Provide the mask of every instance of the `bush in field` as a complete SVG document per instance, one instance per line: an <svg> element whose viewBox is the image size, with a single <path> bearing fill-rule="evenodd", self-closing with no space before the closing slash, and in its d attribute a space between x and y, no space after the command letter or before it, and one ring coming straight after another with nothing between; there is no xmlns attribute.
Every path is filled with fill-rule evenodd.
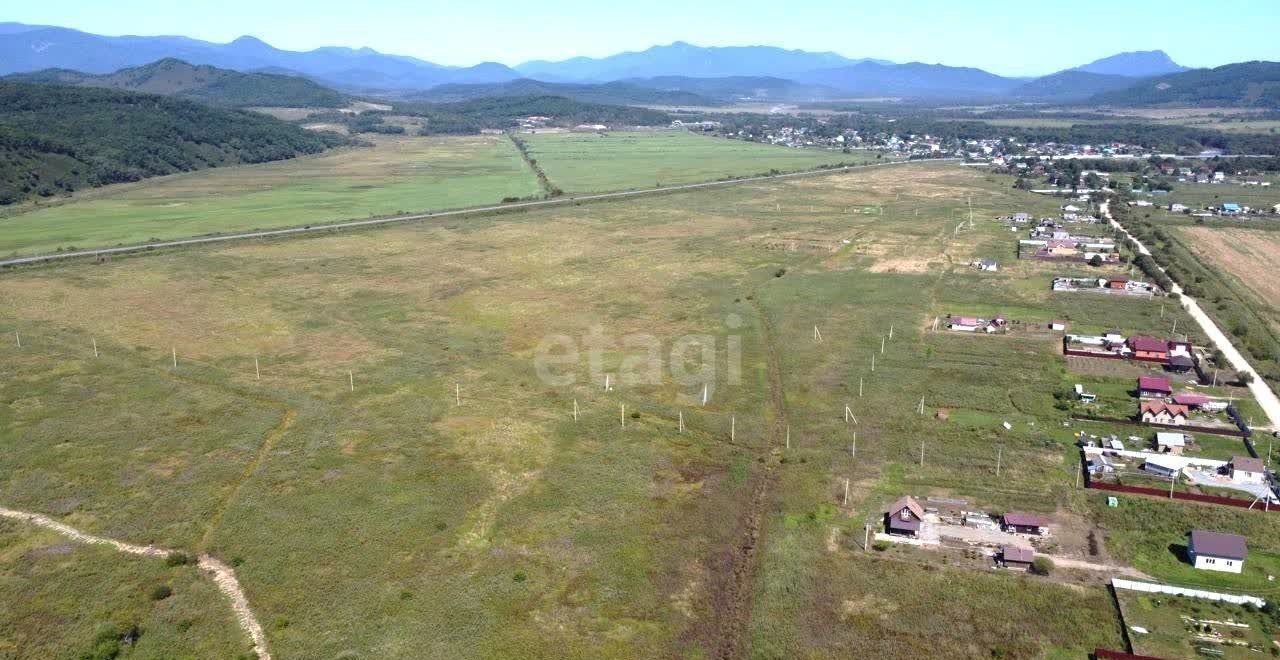
<svg viewBox="0 0 1280 660"><path fill-rule="evenodd" d="M872 544L872 548L877 551L880 552L886 551L892 545L891 542L884 540L877 540Z"/></svg>
<svg viewBox="0 0 1280 660"><path fill-rule="evenodd" d="M1049 575L1054 569L1054 564L1052 560L1045 556L1038 556L1034 558L1031 567L1031 571L1038 575Z"/></svg>
<svg viewBox="0 0 1280 660"><path fill-rule="evenodd" d="M172 589L167 585L158 585L151 590L150 595L151 600L158 601L166 599L172 595Z"/></svg>

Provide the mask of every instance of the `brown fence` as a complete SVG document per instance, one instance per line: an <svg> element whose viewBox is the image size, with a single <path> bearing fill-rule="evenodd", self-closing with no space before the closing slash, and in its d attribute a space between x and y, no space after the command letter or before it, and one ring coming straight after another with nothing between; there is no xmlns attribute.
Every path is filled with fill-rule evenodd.
<svg viewBox="0 0 1280 660"><path fill-rule="evenodd" d="M1101 660L1163 660L1158 657L1132 654L1123 652L1114 651L1106 649L1096 648L1093 654L1094 658Z"/></svg>
<svg viewBox="0 0 1280 660"><path fill-rule="evenodd" d="M1133 419L1086 415L1079 415L1072 418L1080 421L1099 422L1129 425L1134 426L1147 426L1182 431L1243 438L1249 437L1245 431L1228 427L1212 427L1196 425L1176 425L1151 422L1140 422Z"/></svg>
<svg viewBox="0 0 1280 660"><path fill-rule="evenodd" d="M1068 341L1065 337L1063 340L1063 355L1086 357L1104 359L1112 359L1139 362L1145 362L1164 365L1168 360L1121 355L1116 353L1083 349L1074 349L1068 347Z"/></svg>
<svg viewBox="0 0 1280 660"><path fill-rule="evenodd" d="M1229 506L1266 512L1270 510L1265 504L1254 501L1228 497L1180 492L1174 491L1172 497L1174 499ZM1167 490L1136 486L1128 486L1097 481L1090 479L1086 484L1086 488L1115 492L1146 495L1169 499L1170 494ZM1276 512L1280 512L1279 505Z"/></svg>

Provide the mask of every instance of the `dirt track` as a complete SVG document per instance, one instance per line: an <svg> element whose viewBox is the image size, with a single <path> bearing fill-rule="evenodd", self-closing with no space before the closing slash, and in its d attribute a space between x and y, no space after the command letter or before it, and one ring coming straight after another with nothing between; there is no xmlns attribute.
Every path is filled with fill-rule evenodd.
<svg viewBox="0 0 1280 660"><path fill-rule="evenodd" d="M219 588L229 599L240 625L253 641L253 651L260 660L270 660L263 630L253 613L232 568L208 555L199 555L198 567L207 573ZM80 543L109 546L121 552L134 555L159 558L168 557L178 551L150 546L140 546L86 533L52 519L44 515L0 507L0 516L51 530Z"/></svg>

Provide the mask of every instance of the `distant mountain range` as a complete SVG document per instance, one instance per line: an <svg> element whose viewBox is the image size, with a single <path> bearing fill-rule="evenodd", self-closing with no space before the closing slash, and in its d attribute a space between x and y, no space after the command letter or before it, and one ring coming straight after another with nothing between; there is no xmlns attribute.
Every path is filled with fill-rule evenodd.
<svg viewBox="0 0 1280 660"><path fill-rule="evenodd" d="M537 60L518 65L514 68L525 76L543 80L567 82L604 82L613 80L677 75L700 78L714 78L738 76L767 76L787 78L806 71L870 62L891 64L884 60L849 59L835 53L792 50L766 46L722 47L702 47L678 41L668 45L652 47L643 51L621 53L601 58L578 57L556 62Z"/></svg>
<svg viewBox="0 0 1280 660"><path fill-rule="evenodd" d="M1143 79L1126 88L1101 94L1091 98L1090 102L1121 106L1144 105L1189 105L1210 107L1221 106L1235 106L1269 108L1280 108L1280 63L1255 61L1227 65L1210 69L1200 69Z"/></svg>
<svg viewBox="0 0 1280 660"><path fill-rule="evenodd" d="M448 67L409 57L383 54L368 48L357 49L326 47L304 52L296 52L277 49L254 37L244 36L224 45L177 36L99 36L60 27L32 26L15 23L0 23L0 75L56 68L101 74L169 58L241 71L269 70L293 72L335 85L364 89L422 89L453 82L498 82L520 78L520 74L501 64L483 63L469 67Z"/></svg>
<svg viewBox="0 0 1280 660"><path fill-rule="evenodd" d="M1191 69L1175 63L1164 51L1154 50L1152 51L1138 51L1122 53L1097 60L1071 70L1081 72L1096 74L1132 77L1145 77L1183 72Z"/></svg>
<svg viewBox="0 0 1280 660"><path fill-rule="evenodd" d="M118 87L114 77L76 81L73 72L102 75L170 58L242 72L298 76L345 92L433 101L464 101L487 95L500 97L557 95L584 102L674 106L707 105L747 99L772 103L869 98L990 101L1015 100L1049 103L1105 102L1172 103L1191 98L1212 98L1219 103L1275 107L1265 63L1249 69L1188 70L1160 50L1122 53L1039 78L1011 78L972 68L914 62L902 64L872 59L850 59L835 53L784 49L769 46L703 47L681 42L598 58L578 57L560 61L529 61L512 68L492 61L465 68L445 66L410 57L384 54L370 49L327 47L304 52L280 50L249 36L222 45L183 37L98 36L66 28L0 23L0 75L58 69L64 70L40 74L68 82ZM1196 93L1193 80L1215 85L1212 92ZM281 85L280 89L303 93L302 87ZM244 87L254 88L254 81L241 81ZM195 90L174 93L197 95Z"/></svg>
<svg viewBox="0 0 1280 660"><path fill-rule="evenodd" d="M266 106L313 107L342 107L348 104L347 96L302 77L264 73L245 73L204 65L195 65L173 58L167 58L143 66L123 69L109 74L94 74L65 69L48 69L30 73L12 74L3 78L7 81L107 88L191 98L213 105L236 107Z"/></svg>

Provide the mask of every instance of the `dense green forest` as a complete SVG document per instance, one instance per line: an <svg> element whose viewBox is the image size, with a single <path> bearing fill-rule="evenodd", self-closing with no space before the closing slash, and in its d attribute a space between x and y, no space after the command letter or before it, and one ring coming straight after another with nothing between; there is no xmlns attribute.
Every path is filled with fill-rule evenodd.
<svg viewBox="0 0 1280 660"><path fill-rule="evenodd" d="M427 123L424 134L474 134L485 128L507 129L514 125L518 118L532 116L548 117L555 125L570 126L585 123L598 123L612 126L647 126L668 125L672 120L671 116L663 112L643 108L582 102L559 96L512 97L484 98L448 103L395 103L394 113L422 117Z"/></svg>
<svg viewBox="0 0 1280 660"><path fill-rule="evenodd" d="M315 153L344 142L346 138L333 134L311 132L267 116L241 110L220 109L181 99L98 88L0 82L0 206L39 196L47 197L79 189L223 165L264 162Z"/></svg>
<svg viewBox="0 0 1280 660"><path fill-rule="evenodd" d="M1100 94L1091 98L1090 102L1124 106L1145 105L1238 106L1280 108L1280 63L1259 61L1225 65L1211 69L1201 69L1146 79L1129 88Z"/></svg>
<svg viewBox="0 0 1280 660"><path fill-rule="evenodd" d="M167 58L143 66L123 69L114 73L97 75L64 69L50 69L29 73L6 76L5 81L108 88L189 98L213 105L233 107L268 106L287 107L342 107L348 104L347 96L302 77L264 73L245 73L204 65L195 65L173 58Z"/></svg>

